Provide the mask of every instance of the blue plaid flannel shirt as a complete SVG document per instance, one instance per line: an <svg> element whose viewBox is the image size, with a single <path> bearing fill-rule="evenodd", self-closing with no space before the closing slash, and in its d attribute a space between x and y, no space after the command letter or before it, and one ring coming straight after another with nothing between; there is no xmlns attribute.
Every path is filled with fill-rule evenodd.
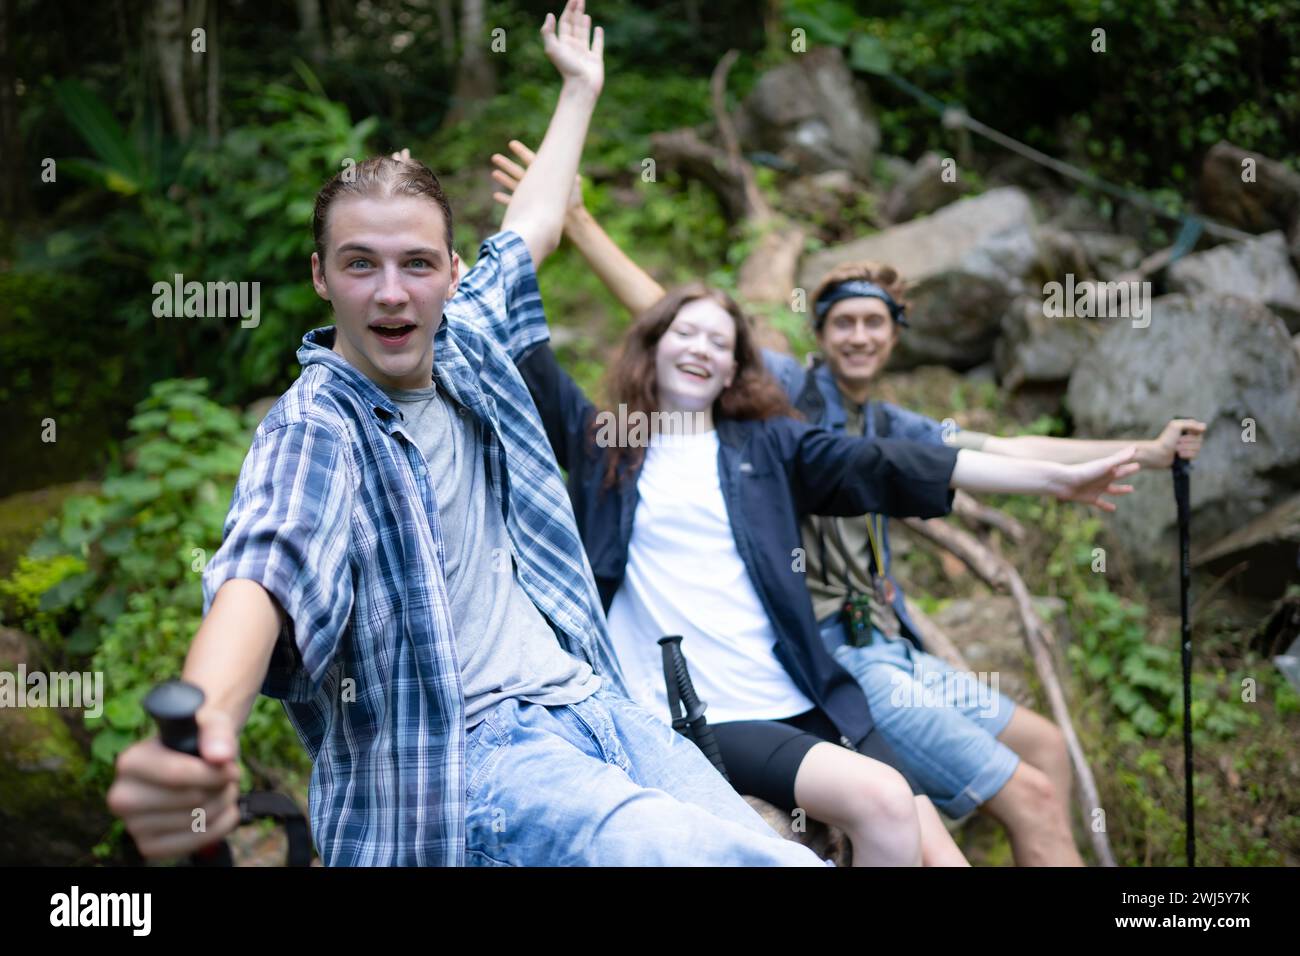
<svg viewBox="0 0 1300 956"><path fill-rule="evenodd" d="M464 860L464 701L443 566L443 547L436 502L423 457L401 425L394 405L379 388L332 350L334 330L328 327L308 332L298 353L303 372L261 423L243 466L225 525L225 540L204 571L205 614L222 583L233 578L256 580L277 599L287 616L261 691L282 700L314 763L308 800L313 837L326 865L462 865ZM562 647L589 663L609 687L625 693L591 572L561 476L533 401L512 361L549 336L532 261L525 243L514 233L499 233L482 243L479 259L447 306L434 344L436 380L482 424L488 482L502 503L520 584L551 624Z"/></svg>

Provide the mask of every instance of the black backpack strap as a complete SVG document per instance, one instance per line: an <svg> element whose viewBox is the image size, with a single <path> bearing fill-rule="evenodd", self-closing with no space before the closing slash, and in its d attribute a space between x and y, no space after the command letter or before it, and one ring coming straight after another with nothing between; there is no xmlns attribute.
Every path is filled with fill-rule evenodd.
<svg viewBox="0 0 1300 956"><path fill-rule="evenodd" d="M803 414L809 423L815 425L822 425L826 414L826 401L817 385L816 378L816 372L824 360L817 356L806 371L802 388L794 401L794 407Z"/></svg>
<svg viewBox="0 0 1300 956"><path fill-rule="evenodd" d="M869 413L873 416L875 437L880 438L888 438L891 430L890 419L883 402L869 401Z"/></svg>

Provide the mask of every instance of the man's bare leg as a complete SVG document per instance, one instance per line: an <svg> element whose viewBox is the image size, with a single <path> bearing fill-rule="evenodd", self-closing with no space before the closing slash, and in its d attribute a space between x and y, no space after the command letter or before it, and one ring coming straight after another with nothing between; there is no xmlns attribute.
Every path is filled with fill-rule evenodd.
<svg viewBox="0 0 1300 956"><path fill-rule="evenodd" d="M1010 722L998 736L999 740L1033 766L1045 773L1051 780L1060 798L1067 819L1071 818L1071 799L1073 780L1071 765L1063 733L1056 725L1039 714L1026 708L1017 707Z"/></svg>
<svg viewBox="0 0 1300 956"><path fill-rule="evenodd" d="M1018 708L998 739L1021 756L1022 762L1005 786L980 808L999 820L1007 829L1016 863L1023 866L1083 866L1070 825L1070 799L1071 775L1063 737L1058 729L1043 717L1024 708Z"/></svg>

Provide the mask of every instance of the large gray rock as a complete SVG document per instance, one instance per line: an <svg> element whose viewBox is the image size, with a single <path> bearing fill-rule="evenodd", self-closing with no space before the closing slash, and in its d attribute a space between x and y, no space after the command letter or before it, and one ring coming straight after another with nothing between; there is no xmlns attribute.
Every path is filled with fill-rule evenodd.
<svg viewBox="0 0 1300 956"><path fill-rule="evenodd" d="M1210 295L1193 297L1177 294L1155 299L1148 328L1136 328L1129 322L1112 323L1095 349L1077 365L1069 383L1068 399L1080 437L1152 439L1171 418L1189 415L1208 423L1209 429L1191 478L1194 535L1198 542L1213 541L1267 509L1300 485L1300 361L1282 320L1258 303L1237 297ZM1145 472L1134 477L1135 493L1119 502L1118 511L1105 519L1123 549L1122 559L1142 568L1167 568L1176 556L1175 511L1168 472Z"/></svg>
<svg viewBox="0 0 1300 956"><path fill-rule="evenodd" d="M1012 392L1029 385L1065 385L1078 362L1093 348L1106 328L1103 324L1091 319L1070 316L1047 317L1042 297L1025 296L1015 300L1004 315L1001 326L1002 334L995 346L995 357L998 373L1004 387Z"/></svg>
<svg viewBox="0 0 1300 956"><path fill-rule="evenodd" d="M1136 268L1143 259L1142 246L1131 237L1089 230L1079 230L1071 234L1082 247L1088 264L1089 271L1104 281L1111 281L1121 274Z"/></svg>
<svg viewBox="0 0 1300 956"><path fill-rule="evenodd" d="M1208 151L1203 161L1199 186L1200 205L1207 215L1248 232L1260 233L1281 229L1295 239L1295 229L1300 226L1300 174L1281 163L1222 141ZM1243 181L1244 160L1252 160L1254 164L1254 182Z"/></svg>
<svg viewBox="0 0 1300 956"><path fill-rule="evenodd" d="M826 249L807 258L800 269L800 286L812 291L825 273L843 262L869 259L896 267L909 283L911 328L904 333L894 354L895 368L928 363L948 364L963 370L991 359L1002 316L1014 297L1030 293L1037 284L1029 281L1043 254L1030 201L1020 189L1000 188L949 205L930 216L887 229L877 234Z"/></svg>
<svg viewBox="0 0 1300 956"><path fill-rule="evenodd" d="M1169 291L1194 295L1207 292L1235 295L1261 302L1283 318L1292 332L1300 332L1300 282L1292 266L1286 237L1279 230L1251 239L1222 245L1183 258L1169 266L1167 278Z"/></svg>
<svg viewBox="0 0 1300 956"><path fill-rule="evenodd" d="M901 223L932 212L961 198L967 187L959 178L949 182L944 177L943 157L932 151L924 154L898 181L887 196L884 206L884 214L892 223Z"/></svg>
<svg viewBox="0 0 1300 956"><path fill-rule="evenodd" d="M745 150L771 151L803 173L815 173L835 169L845 169L864 181L868 180L881 136L864 89L856 83L838 48L818 47L762 74L736 117L737 133Z"/></svg>

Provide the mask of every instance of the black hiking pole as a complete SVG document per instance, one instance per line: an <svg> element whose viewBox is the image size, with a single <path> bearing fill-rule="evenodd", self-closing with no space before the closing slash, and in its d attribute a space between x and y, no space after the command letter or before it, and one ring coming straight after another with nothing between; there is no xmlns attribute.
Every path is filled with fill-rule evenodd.
<svg viewBox="0 0 1300 956"><path fill-rule="evenodd" d="M693 741L723 777L730 782L716 740L703 715L707 705L698 699L692 683L686 661L681 651L681 635L662 637L658 642L661 647L665 679L673 728Z"/></svg>
<svg viewBox="0 0 1300 956"><path fill-rule="evenodd" d="M157 723L161 742L169 748L194 756L199 756L196 714L205 699L201 688L187 682L172 679L154 687L143 701L143 707ZM311 864L313 848L307 819L294 800L286 794L273 791L257 791L241 794L238 801L241 826L266 817L284 826L287 842L286 866L305 867ZM226 867L235 865L231 850L225 839L219 839L192 853L189 858L190 865L205 867Z"/></svg>
<svg viewBox="0 0 1300 956"><path fill-rule="evenodd" d="M1188 867L1195 867L1195 837L1193 783L1193 755L1191 697L1191 678L1192 654L1189 598L1190 590L1190 569L1189 550L1190 528L1190 484L1189 480L1190 462L1175 453L1172 465L1172 474L1178 521L1180 557L1180 592L1183 694L1183 730L1185 785L1185 842Z"/></svg>
<svg viewBox="0 0 1300 956"><path fill-rule="evenodd" d="M202 690L193 684L173 679L154 687L143 701L143 707L157 723L161 743L170 749L198 757L198 731L195 715L205 699ZM234 866L232 855L226 840L220 839L190 854L190 863L195 866L212 867Z"/></svg>

